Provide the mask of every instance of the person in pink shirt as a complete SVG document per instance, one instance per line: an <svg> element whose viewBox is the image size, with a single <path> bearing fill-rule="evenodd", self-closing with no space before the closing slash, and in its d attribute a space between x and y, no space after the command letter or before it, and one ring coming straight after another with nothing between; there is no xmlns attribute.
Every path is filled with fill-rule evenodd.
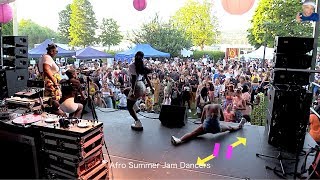
<svg viewBox="0 0 320 180"><path fill-rule="evenodd" d="M232 110L232 104L229 104L224 112L224 118L225 122L235 122L235 114Z"/></svg>

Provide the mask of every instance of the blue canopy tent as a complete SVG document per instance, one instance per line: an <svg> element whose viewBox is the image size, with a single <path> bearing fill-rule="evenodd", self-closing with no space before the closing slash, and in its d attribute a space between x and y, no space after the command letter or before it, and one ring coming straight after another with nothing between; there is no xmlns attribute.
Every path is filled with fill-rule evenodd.
<svg viewBox="0 0 320 180"><path fill-rule="evenodd" d="M29 51L29 58L39 58L48 51L46 49L48 46L48 44L52 44L53 42L51 40L47 39L37 47ZM60 57L71 57L76 55L76 52L74 51L70 51L62 48L58 46L57 49L58 49L58 53L57 56Z"/></svg>
<svg viewBox="0 0 320 180"><path fill-rule="evenodd" d="M165 53L157 50L153 48L148 44L137 44L133 49L123 52L116 54L115 59L118 60L122 61L127 60L129 63L138 51L142 51L144 54L146 59L147 58L160 57L164 57L169 58L170 56L170 54L169 53Z"/></svg>
<svg viewBox="0 0 320 180"><path fill-rule="evenodd" d="M76 58L81 60L92 59L100 59L113 58L114 56L110 54L108 54L104 52L97 50L91 47L86 47L86 48L76 51Z"/></svg>

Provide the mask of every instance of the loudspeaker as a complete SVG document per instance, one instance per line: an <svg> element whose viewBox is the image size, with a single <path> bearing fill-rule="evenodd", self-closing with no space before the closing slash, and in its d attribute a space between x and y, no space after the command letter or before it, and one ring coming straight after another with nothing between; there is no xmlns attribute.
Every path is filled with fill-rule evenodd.
<svg viewBox="0 0 320 180"><path fill-rule="evenodd" d="M266 127L268 134L268 143L276 147L278 147L290 152L294 152L302 150L304 143L307 127L309 121L310 109L310 105L312 101L312 93L298 86L272 86L270 90L269 97L269 102L267 112L267 122Z"/></svg>
<svg viewBox="0 0 320 180"><path fill-rule="evenodd" d="M6 45L17 47L28 47L28 37L26 36L3 36L3 44Z"/></svg>
<svg viewBox="0 0 320 180"><path fill-rule="evenodd" d="M277 53L279 54L275 54L274 59L275 64L275 68L283 68L302 69L306 69L311 67L312 57L312 56L304 54L295 54L289 53L291 54Z"/></svg>
<svg viewBox="0 0 320 180"><path fill-rule="evenodd" d="M278 53L282 53L301 54L305 54L313 50L314 38L295 37L276 37L275 40L275 52Z"/></svg>
<svg viewBox="0 0 320 180"><path fill-rule="evenodd" d="M8 60L15 58L28 58L28 47L3 47L3 54L5 59L10 59Z"/></svg>
<svg viewBox="0 0 320 180"><path fill-rule="evenodd" d="M7 66L19 68L23 68L27 69L29 65L29 60L26 58L20 58L14 59L16 58L9 59L11 58L4 58L4 66Z"/></svg>
<svg viewBox="0 0 320 180"><path fill-rule="evenodd" d="M281 70L278 70L274 71L271 78L272 80L272 84L275 85L283 84L294 85L308 85L309 83L310 73L308 72L300 72Z"/></svg>
<svg viewBox="0 0 320 180"><path fill-rule="evenodd" d="M1 69L0 70L0 100L4 100L3 99L8 97L8 93L7 82L6 74L5 70Z"/></svg>
<svg viewBox="0 0 320 180"><path fill-rule="evenodd" d="M160 114L159 118L162 124L163 125L170 128L180 128L184 126L187 122L187 108L183 106L178 106L166 105L162 105Z"/></svg>
<svg viewBox="0 0 320 180"><path fill-rule="evenodd" d="M15 69L13 70L6 70L7 83L8 89L12 89L19 88L19 90L22 86L22 88L26 88L27 86L27 82L29 78L29 74L28 69Z"/></svg>

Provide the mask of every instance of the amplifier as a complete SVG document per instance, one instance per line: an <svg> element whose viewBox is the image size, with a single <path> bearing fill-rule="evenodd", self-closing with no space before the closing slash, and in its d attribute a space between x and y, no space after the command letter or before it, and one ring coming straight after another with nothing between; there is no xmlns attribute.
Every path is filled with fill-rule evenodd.
<svg viewBox="0 0 320 180"><path fill-rule="evenodd" d="M70 125L69 128L62 128L58 122L50 123L46 123L45 121L41 121L34 124L34 128L39 128L41 136L42 142L42 148L44 152L54 155L62 157L69 159L73 161L81 161L95 153L97 150L101 149L104 143L103 128L103 123L99 122L94 122L86 120L75 120L78 121Z"/></svg>
<svg viewBox="0 0 320 180"><path fill-rule="evenodd" d="M90 171L80 176L73 176L53 168L47 168L47 174L50 176L47 178L52 179L71 179L90 180L96 180L105 179L109 179L109 166L107 161L103 161L103 162L98 165L97 165Z"/></svg>
<svg viewBox="0 0 320 180"><path fill-rule="evenodd" d="M308 72L300 72L281 70L274 70L274 72L272 74L272 84L275 85L283 84L296 85L308 85L309 83L310 73Z"/></svg>
<svg viewBox="0 0 320 180"><path fill-rule="evenodd" d="M274 55L275 68L283 68L302 69L306 69L311 67L312 57L313 56L302 54L290 54L278 53Z"/></svg>
<svg viewBox="0 0 320 180"><path fill-rule="evenodd" d="M27 83L27 87L34 87L41 88L45 88L44 81L38 80L40 81L34 80L28 80Z"/></svg>
<svg viewBox="0 0 320 180"><path fill-rule="evenodd" d="M275 40L275 52L278 53L284 53L305 54L313 50L314 38L295 37L276 37Z"/></svg>

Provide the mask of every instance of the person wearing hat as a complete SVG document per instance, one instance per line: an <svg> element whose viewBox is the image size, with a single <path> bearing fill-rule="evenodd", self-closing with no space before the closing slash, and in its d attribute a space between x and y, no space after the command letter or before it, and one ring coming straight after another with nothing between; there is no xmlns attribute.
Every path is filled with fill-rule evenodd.
<svg viewBox="0 0 320 180"><path fill-rule="evenodd" d="M319 21L319 16L316 12L315 14L315 10L316 4L312 1L306 0L303 4L302 9L303 7L303 12L299 12L296 17L297 22L314 21Z"/></svg>
<svg viewBox="0 0 320 180"><path fill-rule="evenodd" d="M81 89L81 84L77 77L76 71L74 69L70 69L66 71L66 75L67 75L69 79L67 80L62 80L60 81L62 94L62 98L60 100L60 109L66 113L69 113L70 117L79 118L81 118L82 111L83 109L83 105L79 103L75 103L75 99L79 93L83 99L84 95L82 90Z"/></svg>

